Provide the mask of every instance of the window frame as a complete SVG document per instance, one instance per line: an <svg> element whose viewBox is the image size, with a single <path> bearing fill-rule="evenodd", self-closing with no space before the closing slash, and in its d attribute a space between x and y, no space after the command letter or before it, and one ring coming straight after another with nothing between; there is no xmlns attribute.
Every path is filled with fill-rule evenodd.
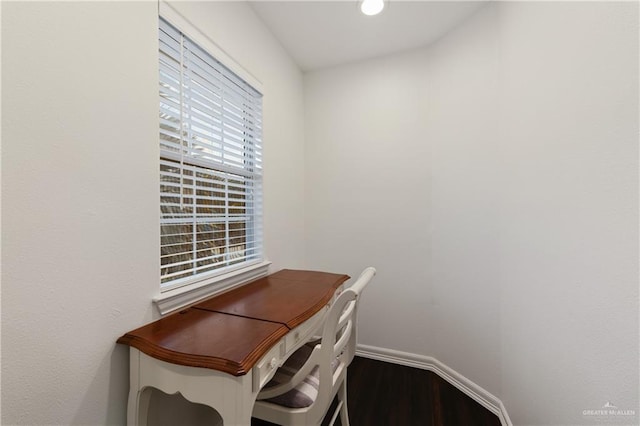
<svg viewBox="0 0 640 426"><path fill-rule="evenodd" d="M222 272L211 271L203 274L200 278L162 285L160 279L158 280L160 292L153 300L162 315L193 303L203 298L214 295L267 275L270 262L266 258L264 250L264 240L261 238L262 250L262 258L240 263L235 267L225 267ZM193 25L168 3L159 1L158 26L161 18L181 32L233 73L254 89L260 93L264 93L262 85L259 80L234 60L210 39ZM167 159L158 153L159 162Z"/></svg>

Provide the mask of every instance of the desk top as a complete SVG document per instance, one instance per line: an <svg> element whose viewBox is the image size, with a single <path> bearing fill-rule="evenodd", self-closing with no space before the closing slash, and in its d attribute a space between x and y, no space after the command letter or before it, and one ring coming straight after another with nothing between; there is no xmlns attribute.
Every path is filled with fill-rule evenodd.
<svg viewBox="0 0 640 426"><path fill-rule="evenodd" d="M194 308L240 316L283 324L289 329L293 329L311 317L330 301L336 289L350 277L343 275L308 271L283 270L258 280L248 285L240 287L231 291L196 304Z"/></svg>
<svg viewBox="0 0 640 426"><path fill-rule="evenodd" d="M350 277L344 275L307 271L283 270L197 304L132 331L119 338L117 342L134 347L152 357L175 364L214 369L238 376L248 373L255 363L275 344L292 329L310 318L330 301L336 289Z"/></svg>

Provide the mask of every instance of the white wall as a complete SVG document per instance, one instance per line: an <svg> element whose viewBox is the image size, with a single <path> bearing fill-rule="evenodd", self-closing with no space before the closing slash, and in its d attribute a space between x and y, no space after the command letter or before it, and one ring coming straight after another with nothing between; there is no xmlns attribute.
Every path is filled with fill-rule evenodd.
<svg viewBox="0 0 640 426"><path fill-rule="evenodd" d="M638 5L633 3L538 3L504 2L490 5L431 47L388 57L311 73L305 76L307 211L307 267L343 271L354 275L368 263L378 267L379 274L365 297L360 320L359 343L433 356L501 398L515 424L591 424L595 420L584 416L582 411L600 409L608 400L622 409L638 409Z"/></svg>
<svg viewBox="0 0 640 426"><path fill-rule="evenodd" d="M490 251L493 238L485 227L477 227L477 223L491 217L492 204L485 194L491 177L482 172L489 167L478 158L490 160L492 153L484 148L494 142L497 108L494 101L496 89L495 9L486 7L478 17L435 47L307 74L305 80L307 163L307 184L310 189L307 199L307 244L309 267L345 271L355 277L367 263L376 266L378 273L372 286L368 288L360 314L360 343L436 357L463 371L469 371L472 378L492 390L499 386L498 300L494 295L497 284L488 277L493 265L475 253ZM478 347L473 357L455 348Z"/></svg>
<svg viewBox="0 0 640 426"><path fill-rule="evenodd" d="M128 373L127 351L113 343L120 334L152 318L150 300L157 288L159 262L156 248L158 243L156 118L155 75L155 7L148 3L2 3L2 136L3 146L2 169L3 224L2 245L2 424L120 424L124 421Z"/></svg>
<svg viewBox="0 0 640 426"><path fill-rule="evenodd" d="M638 5L633 3L498 3L490 6L430 48L306 75L304 111L301 74L246 4L197 1L177 7L265 85L265 227L268 255L276 268L302 266L356 274L370 263L380 271L364 300L360 324L361 343L434 356L503 399L515 424L592 424L581 411L600 408L608 400L621 408L638 409L638 41ZM127 350L113 343L119 335L156 317L150 299L158 290L156 14L155 3L2 3L2 424L124 424L128 379ZM166 411L155 420L169 424L174 414L199 422L210 414L197 410L186 412L175 400L157 397L154 404Z"/></svg>
<svg viewBox="0 0 640 426"><path fill-rule="evenodd" d="M418 56L406 55L359 65L343 67L305 75L306 150L307 196L306 200L308 268L339 271L356 277L365 266L373 265L379 270L375 280L365 293L365 301L359 314L363 325L359 330L359 341L389 348L422 352L432 340L428 309L430 289L424 266L429 256L428 221L430 214L430 172L423 164L430 159L430 150L422 135L427 129L419 118L425 114L424 86L414 84L421 79L423 60ZM406 323L404 313L410 313L412 322Z"/></svg>
<svg viewBox="0 0 640 426"><path fill-rule="evenodd" d="M125 423L128 382L128 349L114 343L120 335L157 317L150 300L159 290L159 262L157 104L157 4L153 2L2 2L2 231L2 424L67 424L100 425ZM303 266L303 184L302 75L246 4L211 3L179 6L188 18L203 28L230 55L261 80L265 88L265 208L266 250L275 268ZM166 408L177 413L173 399Z"/></svg>
<svg viewBox="0 0 640 426"><path fill-rule="evenodd" d="M600 2L574 3L502 4L500 20L502 62L501 85L501 172L504 177L500 198L501 215L500 260L502 398L519 424L593 424L595 420L583 417L582 411L600 409L608 401L622 409L634 409L640 414L639 395L638 258L638 138L639 134L638 83L638 2L626 3ZM640 415L630 420L610 418L605 423L639 424Z"/></svg>

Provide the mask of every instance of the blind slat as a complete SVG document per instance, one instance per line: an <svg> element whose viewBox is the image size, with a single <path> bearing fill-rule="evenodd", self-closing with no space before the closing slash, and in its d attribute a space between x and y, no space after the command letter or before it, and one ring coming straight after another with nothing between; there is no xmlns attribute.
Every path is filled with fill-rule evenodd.
<svg viewBox="0 0 640 426"><path fill-rule="evenodd" d="M248 264L262 259L262 98L258 92L161 17L159 23L159 119L160 169L161 287L168 288L177 280L182 284L189 276L196 280L203 274L209 276L216 271L223 271L231 265Z"/></svg>

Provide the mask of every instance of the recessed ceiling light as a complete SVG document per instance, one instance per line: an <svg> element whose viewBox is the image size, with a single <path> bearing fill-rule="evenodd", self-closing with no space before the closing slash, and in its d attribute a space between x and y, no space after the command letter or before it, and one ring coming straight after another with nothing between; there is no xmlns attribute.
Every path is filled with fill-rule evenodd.
<svg viewBox="0 0 640 426"><path fill-rule="evenodd" d="M360 8L363 14L370 16L376 15L381 12L384 8L384 0L363 0L360 6Z"/></svg>

